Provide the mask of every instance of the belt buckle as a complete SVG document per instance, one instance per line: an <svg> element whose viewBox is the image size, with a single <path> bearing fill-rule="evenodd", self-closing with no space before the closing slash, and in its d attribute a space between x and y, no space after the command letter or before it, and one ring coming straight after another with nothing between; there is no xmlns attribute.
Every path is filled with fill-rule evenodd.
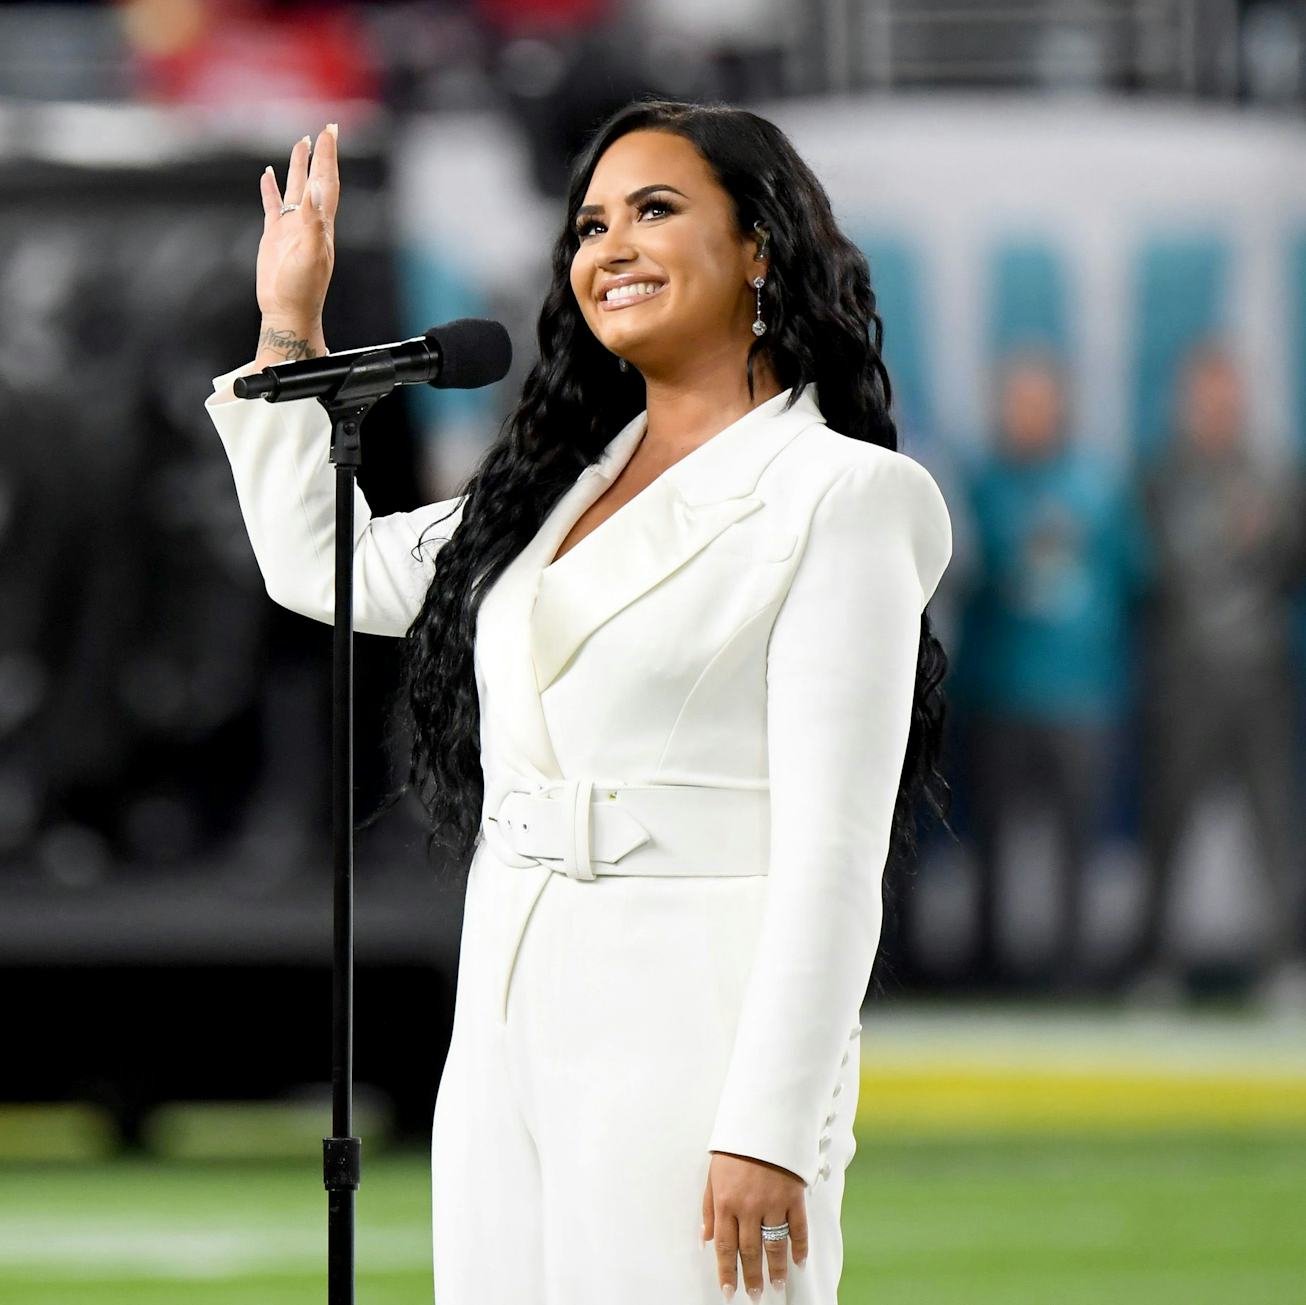
<svg viewBox="0 0 1306 1305"><path fill-rule="evenodd" d="M540 859L518 848L513 821L505 812L505 808L513 798L529 798L538 794L542 785L512 774L500 774L487 786L486 815L482 823L483 837L492 845L496 855L508 865L521 868L544 865Z"/></svg>

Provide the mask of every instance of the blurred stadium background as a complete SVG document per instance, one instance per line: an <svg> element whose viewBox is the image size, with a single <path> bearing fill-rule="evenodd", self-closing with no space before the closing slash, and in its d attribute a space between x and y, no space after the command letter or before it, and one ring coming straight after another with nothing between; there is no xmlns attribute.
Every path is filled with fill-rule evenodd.
<svg viewBox="0 0 1306 1305"><path fill-rule="evenodd" d="M17 1305L321 1300L326 1248L319 1161L329 1080L329 631L267 601L204 399L214 377L253 355L259 171L330 120L340 122L343 192L326 335L340 349L411 335L461 315L498 317L517 344L513 375L489 391L403 393L376 413L362 484L378 513L448 495L502 420L527 368L568 159L600 116L641 92L743 103L784 126L827 186L842 224L870 258L902 446L940 479L953 512L957 554L932 607L950 653L952 830L931 830L914 877L898 886L864 1020L858 1155L849 1174L843 1301L884 1305L1306 1302L1306 847L1302 835L1306 627L1306 4L1298 0L715 0L448 0L332 5L236 0L0 5L0 627L0 1300ZM358 1112L366 1153L359 1203L360 1300L377 1305L430 1298L426 1135L448 1035L462 905L424 867L419 810L402 806L358 836ZM398 667L390 641L357 636L360 818L397 782L404 740L385 712Z"/></svg>

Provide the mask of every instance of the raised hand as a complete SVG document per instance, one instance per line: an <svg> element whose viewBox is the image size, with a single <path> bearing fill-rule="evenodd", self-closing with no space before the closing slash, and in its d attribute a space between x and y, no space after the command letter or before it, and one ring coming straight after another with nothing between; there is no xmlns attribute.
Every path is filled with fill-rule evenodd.
<svg viewBox="0 0 1306 1305"><path fill-rule="evenodd" d="M277 361L317 355L326 351L321 338L322 311L335 262L334 224L339 198L337 124L331 124L319 134L310 159L308 136L296 142L290 155L284 199L270 166L259 178L264 214L264 228L257 255L257 300L264 318L259 348L277 353ZM282 214L282 204L299 206Z"/></svg>

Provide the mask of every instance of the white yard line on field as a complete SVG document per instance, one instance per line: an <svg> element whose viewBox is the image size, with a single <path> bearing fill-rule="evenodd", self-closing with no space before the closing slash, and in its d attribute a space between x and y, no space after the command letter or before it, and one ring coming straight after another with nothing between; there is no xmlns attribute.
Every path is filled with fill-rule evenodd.
<svg viewBox="0 0 1306 1305"><path fill-rule="evenodd" d="M326 1228L285 1227L269 1228L238 1227L204 1228L191 1225L146 1225L139 1219L130 1222L97 1221L95 1227L71 1224L65 1220L8 1218L0 1226L0 1272L34 1274L61 1280L105 1280L118 1277L235 1278L251 1273L299 1275L325 1266ZM430 1242L420 1233L362 1228L357 1236L358 1249L368 1266L388 1270L423 1270L430 1267Z"/></svg>

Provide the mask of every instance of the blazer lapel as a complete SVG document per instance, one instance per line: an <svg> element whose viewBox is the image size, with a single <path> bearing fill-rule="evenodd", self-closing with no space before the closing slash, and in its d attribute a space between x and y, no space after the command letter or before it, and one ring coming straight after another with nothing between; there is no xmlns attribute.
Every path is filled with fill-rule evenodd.
<svg viewBox="0 0 1306 1305"><path fill-rule="evenodd" d="M813 385L787 413L779 412L790 395L789 389L772 397L681 458L550 566L555 549L587 507L611 484L629 459L645 430L645 411L609 446L614 455L599 467L592 489L561 506L541 535L546 537L530 625L530 646L537 691L542 693L560 674L582 643L598 628L690 560L732 524L760 508L764 501L752 493L764 468L801 429L822 421Z"/></svg>
<svg viewBox="0 0 1306 1305"><path fill-rule="evenodd" d="M538 780L564 778L553 749L537 687L532 659L527 654L532 611L542 571L576 520L599 497L632 454L644 432L644 412L639 413L614 437L598 460L584 470L553 507L536 534L506 568L484 597L478 618L477 649L489 691L489 699L505 731L515 740L519 755L514 760L525 774Z"/></svg>
<svg viewBox="0 0 1306 1305"><path fill-rule="evenodd" d="M814 385L809 385L789 413L780 413L791 391L775 395L680 459L553 564L551 559L574 524L620 474L646 432L646 410L637 415L611 440L603 455L561 496L537 532L486 594L478 621L477 645L496 718L517 744L523 769L542 779L564 779L547 727L541 696L592 632L697 554L730 525L763 505L753 492L764 468L803 428L823 422Z"/></svg>
<svg viewBox="0 0 1306 1305"><path fill-rule="evenodd" d="M743 497L695 506L686 501L672 482L660 477L596 529L604 538L592 549L582 547L591 542L588 537L560 561L542 572L531 624L531 650L538 692L546 689L592 632L690 559L729 525L761 506L761 499Z"/></svg>

